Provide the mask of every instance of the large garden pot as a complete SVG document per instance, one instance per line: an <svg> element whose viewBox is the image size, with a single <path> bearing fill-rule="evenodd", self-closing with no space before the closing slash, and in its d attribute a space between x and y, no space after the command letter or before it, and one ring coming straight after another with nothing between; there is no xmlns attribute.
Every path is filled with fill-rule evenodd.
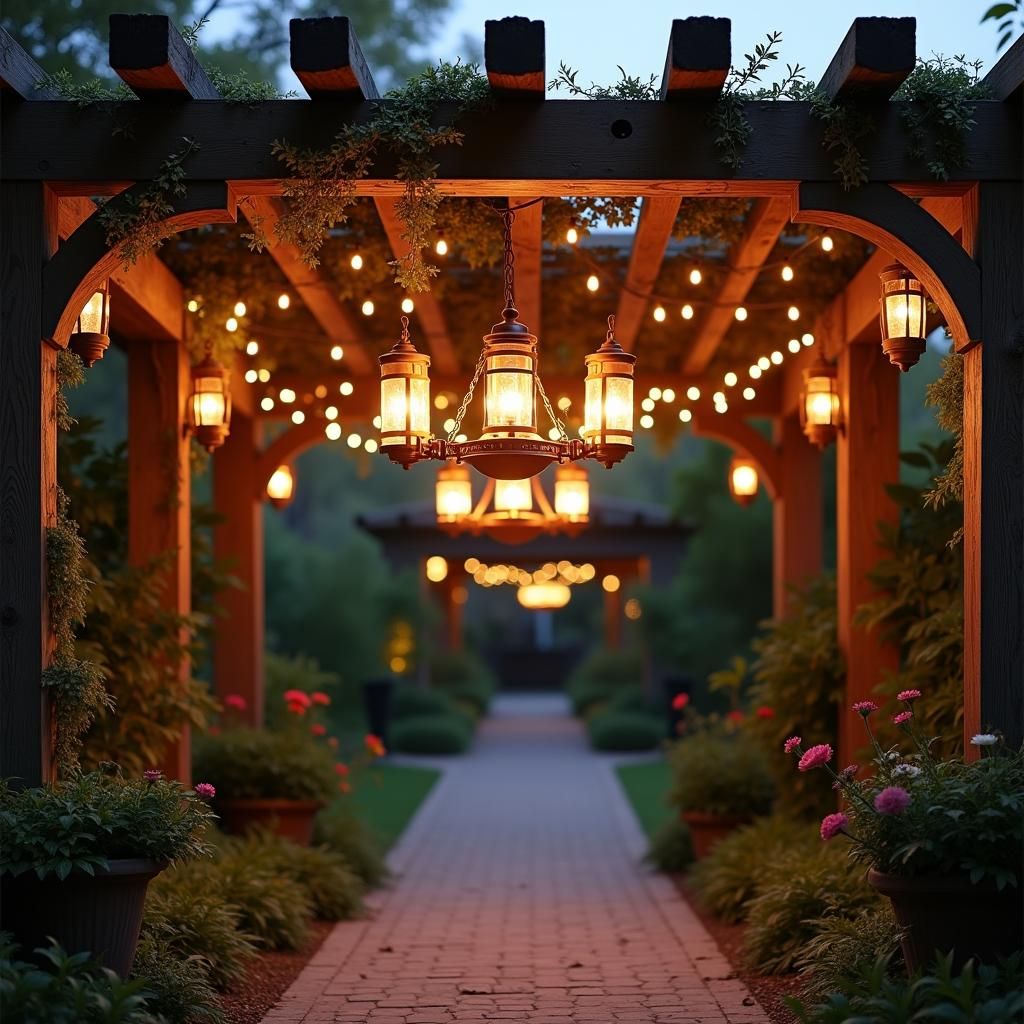
<svg viewBox="0 0 1024 1024"><path fill-rule="evenodd" d="M748 817L722 815L700 811L682 811L681 819L688 825L692 836L694 855L697 860L705 857L716 844L739 827L750 822Z"/></svg>
<svg viewBox="0 0 1024 1024"><path fill-rule="evenodd" d="M3 877L0 910L0 928L13 934L24 955L30 955L35 948L47 946L52 936L67 953L88 952L123 978L130 972L140 932L145 896L149 881L165 867L163 863L146 859L114 859L106 869L96 867L94 876L75 869L63 882L52 875L40 880L32 873Z"/></svg>
<svg viewBox="0 0 1024 1024"><path fill-rule="evenodd" d="M990 879L973 885L966 876L937 876L903 877L886 874L870 869L867 877L872 886L890 899L901 934L901 945L908 972L923 970L931 963L937 950L945 954L953 951L954 965L958 968L971 958L989 963L1022 948L1024 942L1024 911L1021 887L998 890Z"/></svg>
<svg viewBox="0 0 1024 1024"><path fill-rule="evenodd" d="M265 799L218 799L215 806L224 829L231 834L243 834L260 830L265 830L304 846L309 846L312 841L315 815L324 805L320 800Z"/></svg>

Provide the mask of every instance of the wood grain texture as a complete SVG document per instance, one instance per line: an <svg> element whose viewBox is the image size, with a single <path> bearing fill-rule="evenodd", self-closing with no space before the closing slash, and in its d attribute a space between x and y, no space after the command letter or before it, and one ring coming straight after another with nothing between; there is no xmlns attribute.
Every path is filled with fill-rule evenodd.
<svg viewBox="0 0 1024 1024"><path fill-rule="evenodd" d="M648 298L656 284L681 201L678 196L648 197L642 202L624 287L620 292L616 316L616 337L624 348L631 351L635 344L648 304Z"/></svg>
<svg viewBox="0 0 1024 1024"><path fill-rule="evenodd" d="M852 98L879 100L887 100L914 68L916 57L916 20L911 17L894 18L884 17L857 17L820 80L819 87L829 98L845 100Z"/></svg>
<svg viewBox="0 0 1024 1024"><path fill-rule="evenodd" d="M428 291L412 295L415 306L414 314L419 321L432 357L432 366L444 373L457 373L458 362L447 327L441 303L432 292ZM402 236L403 224L397 213L397 200L389 197L378 197L375 202L381 222L395 258L400 260L409 252L410 246ZM395 338L400 330L396 316L395 321ZM418 339L413 339L419 348Z"/></svg>
<svg viewBox="0 0 1024 1024"><path fill-rule="evenodd" d="M59 95L53 87L38 88L47 78L46 73L20 45L6 29L0 27L0 94L6 100L13 96L23 100L46 100L57 99Z"/></svg>
<svg viewBox="0 0 1024 1024"><path fill-rule="evenodd" d="M838 639L847 667L846 691L839 719L839 765L849 764L864 741L860 719L845 712L852 702L876 697L875 690L886 674L899 666L899 650L882 641L878 631L853 625L857 609L877 594L867 575L887 553L880 543L879 524L898 522L898 508L885 491L886 485L899 481L899 375L878 348L864 345L845 345L839 357L839 387L846 424L837 441L836 492Z"/></svg>
<svg viewBox="0 0 1024 1024"><path fill-rule="evenodd" d="M703 17L673 19L661 88L661 99L677 99L683 97L712 97L721 92L731 65L731 21L727 18Z"/></svg>
<svg viewBox="0 0 1024 1024"><path fill-rule="evenodd" d="M289 21L291 67L310 97L339 96L371 100L379 98L379 93L349 18L340 16L312 18L294 18Z"/></svg>
<svg viewBox="0 0 1024 1024"><path fill-rule="evenodd" d="M542 272L543 250L542 224L543 220L543 204L538 202L516 212L512 230L512 240L515 259L515 297L521 321L530 327L533 334L542 335ZM533 196L510 201L510 205L530 202Z"/></svg>
<svg viewBox="0 0 1024 1024"><path fill-rule="evenodd" d="M169 557L162 584L161 606L169 612L187 616L191 611L191 494L190 441L182 428L191 382L189 357L184 343L136 339L128 347L128 552L131 565L143 566L158 558ZM178 741L170 745L160 765L167 776L191 785L190 735L187 727ZM188 685L191 673L191 660L184 655L178 666L177 681L182 688Z"/></svg>
<svg viewBox="0 0 1024 1024"><path fill-rule="evenodd" d="M988 87L992 99L1003 102L1014 99L1019 101L1024 80L1024 36L1019 36L984 77L983 84Z"/></svg>
<svg viewBox="0 0 1024 1024"><path fill-rule="evenodd" d="M498 20L486 20L485 25L484 56L485 69L492 91L497 95L509 98L543 100L546 88L545 39L544 22L523 17L508 17Z"/></svg>
<svg viewBox="0 0 1024 1024"><path fill-rule="evenodd" d="M178 100L198 99L219 100L219 94L194 53L165 14L114 14L109 16L109 62L112 69L140 98L151 100L167 99Z"/></svg>
<svg viewBox="0 0 1024 1024"><path fill-rule="evenodd" d="M263 725L264 699L264 586L262 501L258 499L256 473L261 441L261 428L251 417L234 415L227 441L213 455L213 504L222 521L214 527L214 553L240 581L241 587L227 588L220 596L212 661L214 689L219 698L234 692L243 696L248 704L242 718L254 726Z"/></svg>
<svg viewBox="0 0 1024 1024"><path fill-rule="evenodd" d="M756 201L748 215L743 237L734 245L729 254L729 270L703 316L696 335L683 360L683 373L698 375L704 372L734 320L734 309L743 302L756 281L790 215L790 204L783 199L765 199Z"/></svg>
<svg viewBox="0 0 1024 1024"><path fill-rule="evenodd" d="M56 203L47 200L44 185L6 183L0 194L3 229L0 233L0 391L0 552L0 776L15 779L15 785L37 785L50 777L52 766L48 711L41 685L41 672L52 656L53 638L48 624L45 570L46 530L56 520L56 350L41 343L42 273L53 225L47 225L47 217L55 218Z"/></svg>

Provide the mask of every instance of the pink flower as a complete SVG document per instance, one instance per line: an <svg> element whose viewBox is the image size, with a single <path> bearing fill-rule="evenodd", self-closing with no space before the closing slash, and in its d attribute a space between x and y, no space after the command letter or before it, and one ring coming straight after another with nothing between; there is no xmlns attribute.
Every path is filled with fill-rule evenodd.
<svg viewBox="0 0 1024 1024"><path fill-rule="evenodd" d="M768 706L759 706L755 712L756 717L760 719L771 719L775 717L774 709Z"/></svg>
<svg viewBox="0 0 1024 1024"><path fill-rule="evenodd" d="M790 736L784 743L783 749L786 754L791 754L794 750L798 750L802 741L800 736Z"/></svg>
<svg viewBox="0 0 1024 1024"><path fill-rule="evenodd" d="M891 786L883 789L875 796L874 807L879 813L895 815L903 813L911 802L910 794L903 788L896 786Z"/></svg>
<svg viewBox="0 0 1024 1024"><path fill-rule="evenodd" d="M865 717L865 718L873 712L878 710L878 706L875 702L868 700L855 702L852 706L853 711Z"/></svg>
<svg viewBox="0 0 1024 1024"><path fill-rule="evenodd" d="M199 796L205 799L212 799L216 794L215 787L211 784L203 782L195 785L194 792Z"/></svg>
<svg viewBox="0 0 1024 1024"><path fill-rule="evenodd" d="M916 689L907 689L900 691L897 695L897 699L904 702L911 702L921 697L922 695L920 690Z"/></svg>
<svg viewBox="0 0 1024 1024"><path fill-rule="evenodd" d="M672 704L672 709L679 711L683 710L690 703L690 698L688 694L684 693L678 693L673 697Z"/></svg>
<svg viewBox="0 0 1024 1024"><path fill-rule="evenodd" d="M324 706L330 705L331 701L329 695L321 691L315 691L310 695L313 704Z"/></svg>
<svg viewBox="0 0 1024 1024"><path fill-rule="evenodd" d="M822 840L827 841L832 839L837 835L842 833L848 823L848 818L846 814L840 813L834 813L826 816L822 821L820 827L820 833Z"/></svg>
<svg viewBox="0 0 1024 1024"><path fill-rule="evenodd" d="M803 754L798 763L798 769L802 772L814 769L825 765L832 759L833 750L830 744L818 744L810 748Z"/></svg>
<svg viewBox="0 0 1024 1024"><path fill-rule="evenodd" d="M320 723L315 723L310 727L310 731L313 736L321 736L325 735L327 731L326 726Z"/></svg>
<svg viewBox="0 0 1024 1024"><path fill-rule="evenodd" d="M157 769L151 769L143 771L143 779L148 783L155 783L161 781L163 774L161 770Z"/></svg>
<svg viewBox="0 0 1024 1024"><path fill-rule="evenodd" d="M909 711L904 711L897 714L892 717L892 722L897 725L902 725L910 721L913 716L912 712L908 710Z"/></svg>
<svg viewBox="0 0 1024 1024"><path fill-rule="evenodd" d="M307 708L311 705L311 700L308 694L301 690L296 689L292 689L284 692L283 698L287 704L300 704L303 708Z"/></svg>
<svg viewBox="0 0 1024 1024"><path fill-rule="evenodd" d="M247 701L241 694L228 694L223 699L223 703L226 708L239 711L244 711L247 707Z"/></svg>

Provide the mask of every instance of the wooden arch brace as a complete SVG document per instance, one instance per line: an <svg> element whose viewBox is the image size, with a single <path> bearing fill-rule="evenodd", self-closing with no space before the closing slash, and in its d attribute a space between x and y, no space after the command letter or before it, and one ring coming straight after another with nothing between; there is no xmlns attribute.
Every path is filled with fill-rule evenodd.
<svg viewBox="0 0 1024 1024"><path fill-rule="evenodd" d="M957 241L938 221L909 198L887 184L870 183L848 193L838 184L805 182L798 186L794 195L792 221L848 231L862 237L888 252L922 281L929 296L940 308L959 352L971 347L981 339L981 280L979 268Z"/></svg>
<svg viewBox="0 0 1024 1024"><path fill-rule="evenodd" d="M743 420L719 414L701 414L693 416L691 423L692 432L696 435L719 441L738 453L747 456L754 462L772 500L783 497L782 470L778 451L764 436Z"/></svg>
<svg viewBox="0 0 1024 1024"><path fill-rule="evenodd" d="M324 433L325 423L322 419L310 417L301 424L293 426L280 435L259 455L256 466L255 480L258 491L256 497L260 500L266 499L266 486L275 470L282 465L290 462L303 452L321 442L327 441Z"/></svg>
<svg viewBox="0 0 1024 1024"><path fill-rule="evenodd" d="M59 249L43 270L42 318L43 336L60 347L65 347L81 310L88 299L104 280L110 276L122 262L117 246L110 249L98 212L87 219ZM174 201L174 213L159 225L169 234L214 223L233 223L235 219L235 198L226 182L198 182L186 186L186 194ZM140 195L149 187L147 183L140 183L110 202L123 205L127 197Z"/></svg>

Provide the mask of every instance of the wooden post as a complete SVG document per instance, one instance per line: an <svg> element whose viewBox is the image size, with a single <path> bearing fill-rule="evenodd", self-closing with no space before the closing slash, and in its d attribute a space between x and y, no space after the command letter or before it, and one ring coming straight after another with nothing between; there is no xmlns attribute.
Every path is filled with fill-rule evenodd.
<svg viewBox="0 0 1024 1024"><path fill-rule="evenodd" d="M459 567L450 571L443 585L443 592L446 646L449 652L460 652L463 648L463 609L466 597L465 572Z"/></svg>
<svg viewBox="0 0 1024 1024"><path fill-rule="evenodd" d="M0 197L0 322L3 332L0 347L0 555L0 777L12 778L15 785L38 785L52 776L52 746L48 706L41 684L41 672L53 656L54 638L48 622L46 586L46 530L56 523L56 349L42 342L42 270L56 246L56 199L42 183L5 183Z"/></svg>
<svg viewBox="0 0 1024 1024"><path fill-rule="evenodd" d="M189 440L181 427L190 387L190 365L185 344L136 340L128 345L129 562L137 567L163 556L168 556L162 606L180 616L191 612L191 504ZM191 769L190 729L186 723L181 737L170 746L160 766L168 777L189 784ZM186 687L191 675L190 658L183 657L178 668L179 683Z"/></svg>
<svg viewBox="0 0 1024 1024"><path fill-rule="evenodd" d="M604 641L606 649L617 650L622 647L622 617L623 613L622 596L622 584L616 591L604 591Z"/></svg>
<svg viewBox="0 0 1024 1024"><path fill-rule="evenodd" d="M982 342L964 354L964 603L965 639L964 720L965 751L977 755L969 742L974 733L992 730L1001 731L1011 749L1020 746L1024 729L1024 439L1021 428L1024 405L1024 306L1020 284L1024 274L1022 230L1024 211L1019 183L982 183L969 200L964 232L965 245L972 247L982 274Z"/></svg>
<svg viewBox="0 0 1024 1024"><path fill-rule="evenodd" d="M231 431L225 443L214 455L214 506L222 521L214 527L214 548L216 557L227 562L230 570L241 582L241 588L229 588L219 598L223 613L218 620L213 661L214 687L219 698L232 693L242 695L248 705L243 718L252 725L262 725L264 713L264 566L262 506L257 468L260 451L260 426L253 417L241 414L236 409L232 416Z"/></svg>
<svg viewBox="0 0 1024 1024"><path fill-rule="evenodd" d="M853 618L859 606L877 593L867 575L885 554L880 544L879 523L897 523L899 511L884 487L899 480L899 375L875 345L847 344L842 350L839 361L839 387L846 428L839 434L837 458L837 586L839 644L847 663L846 699L840 712L839 767L851 762L862 743L859 718L846 712L853 701L875 697L874 689L888 672L898 669L898 649L882 642L876 631L853 625Z"/></svg>
<svg viewBox="0 0 1024 1024"><path fill-rule="evenodd" d="M821 453L804 436L797 415L790 415L775 421L775 443L780 451L780 492L773 500L773 614L776 619L784 617L788 605L790 588L805 583L822 572L823 527Z"/></svg>

